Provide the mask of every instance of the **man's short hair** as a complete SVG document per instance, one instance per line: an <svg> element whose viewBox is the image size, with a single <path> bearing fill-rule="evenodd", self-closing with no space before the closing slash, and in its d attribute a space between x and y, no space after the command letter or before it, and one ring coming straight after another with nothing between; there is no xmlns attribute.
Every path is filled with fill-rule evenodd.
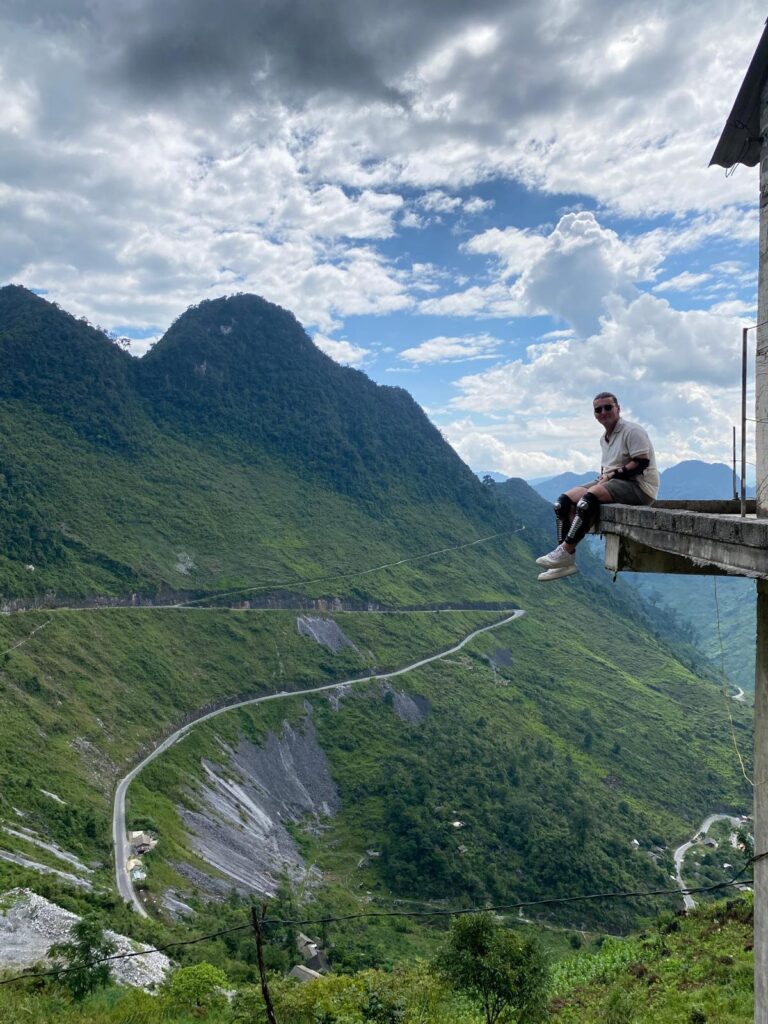
<svg viewBox="0 0 768 1024"><path fill-rule="evenodd" d="M619 403L618 400L614 394L609 392L602 392L593 397L593 402L602 399L611 399L618 407Z"/></svg>

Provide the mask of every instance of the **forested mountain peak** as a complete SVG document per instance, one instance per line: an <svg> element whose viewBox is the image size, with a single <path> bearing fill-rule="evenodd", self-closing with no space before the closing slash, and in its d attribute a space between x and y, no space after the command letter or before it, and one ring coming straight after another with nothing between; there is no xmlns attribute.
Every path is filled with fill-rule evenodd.
<svg viewBox="0 0 768 1024"><path fill-rule="evenodd" d="M314 346L298 321L291 312L254 294L238 294L205 301L190 307L177 318L162 338L144 358L146 365L162 363L166 369L175 364L180 369L199 366L199 360L215 359L219 368L234 364L238 370L250 365L254 366L275 360L289 362L301 357L319 362L331 361Z"/></svg>
<svg viewBox="0 0 768 1024"><path fill-rule="evenodd" d="M424 498L450 495L461 503L483 503L483 489L408 393L404 389L377 385L360 371L339 365L315 347L293 314L255 295L244 294L202 302L183 313L139 365L140 384L158 421L199 437L229 438L250 459L262 452L289 463L302 475L322 478L335 489L371 504L386 503L408 479L408 493L418 492Z"/></svg>
<svg viewBox="0 0 768 1024"><path fill-rule="evenodd" d="M140 431L141 409L134 387L135 361L102 331L70 314L25 288L9 284L0 290L0 364L4 368L0 380L0 399L20 401L60 419L92 443L121 451L136 451L141 445Z"/></svg>

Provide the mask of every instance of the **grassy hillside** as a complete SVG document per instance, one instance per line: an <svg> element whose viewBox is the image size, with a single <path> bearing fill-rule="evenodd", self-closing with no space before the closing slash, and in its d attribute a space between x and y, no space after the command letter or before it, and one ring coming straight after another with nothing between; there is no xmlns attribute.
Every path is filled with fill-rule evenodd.
<svg viewBox="0 0 768 1024"><path fill-rule="evenodd" d="M206 304L182 316L145 361L132 362L104 336L18 288L0 290L0 355L19 358L3 392L0 505L8 537L0 557L0 594L8 605L174 593L228 604L259 598L278 606L302 600L385 608L394 613L333 612L353 644L334 654L298 632L295 611L204 607L26 611L0 617L0 819L2 851L60 868L55 854L12 832L20 824L81 858L93 871L90 894L17 863L0 860L2 888L25 883L74 907L99 906L122 929L155 940L221 924L244 910L242 900L210 905L183 865L215 875L194 850L182 812L202 808L203 761L232 772L228 751L245 738L257 749L286 728L315 729L340 795L340 812L316 830L290 826L307 862L323 871L324 885L304 896L314 909L336 911L408 900L510 901L618 888L655 888L668 883L671 850L712 810L744 811L750 797L738 766L722 697L707 665L675 635L674 624L583 552L581 574L549 588L537 584L534 556L552 545L551 512L520 480L493 487L479 484L403 390L383 389L316 352L290 315L248 295ZM335 704L323 697L288 700L225 715L196 730L144 772L129 793L130 822L154 822L161 842L148 858L147 903L159 915L166 889L179 891L198 913L194 923L140 922L115 901L110 860L109 805L116 780L162 737L200 709L239 696L294 690L404 664L446 648L500 615L487 607L524 607L527 617L479 638L460 653L393 681L392 689L421 699L424 720L407 722L396 713L394 694L373 682ZM387 962L433 947L438 928L381 924L328 929L335 964L346 969ZM656 904L638 900L536 915L548 924L624 930L651 914ZM253 975L252 954L223 941L201 951L241 979ZM733 704L737 741L747 757L751 749L749 712ZM414 614L409 608L475 609Z"/></svg>
<svg viewBox="0 0 768 1024"><path fill-rule="evenodd" d="M694 1024L749 1024L753 1014L752 897L734 897L698 909L687 918L664 915L643 934L624 943L608 943L601 953L574 959L555 971L556 985L561 991L551 1004L553 1020L565 1024L597 1024L601 1022L631 1022L635 1024L677 1024L684 1021Z"/></svg>

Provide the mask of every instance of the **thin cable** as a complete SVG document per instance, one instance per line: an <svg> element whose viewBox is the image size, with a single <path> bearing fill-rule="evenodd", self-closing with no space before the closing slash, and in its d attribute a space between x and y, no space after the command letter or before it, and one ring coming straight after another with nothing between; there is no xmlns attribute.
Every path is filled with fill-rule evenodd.
<svg viewBox="0 0 768 1024"><path fill-rule="evenodd" d="M732 741L741 767L741 771L746 781L750 786L754 787L753 780L747 775L743 759L739 749L730 704L730 699L727 692L727 681L724 658L724 648L722 639L718 597L717 592L717 576L712 577L715 607L716 613L717 633L720 651L720 660L721 688L725 703L730 726Z"/></svg>
<svg viewBox="0 0 768 1024"><path fill-rule="evenodd" d="M113 954L90 961L85 964L68 968L55 968L49 971L23 974L0 980L0 985L5 985L29 978L40 978L52 976L58 976L88 969L100 964L116 960L145 956L162 952L168 949L191 945L204 941L251 928L250 924L225 929L188 940L182 940L144 950L127 953Z"/></svg>
<svg viewBox="0 0 768 1024"><path fill-rule="evenodd" d="M43 623L34 628L29 635L6 650L0 653L0 658L10 653L28 642L36 633L44 628L54 620L48 619Z"/></svg>
<svg viewBox="0 0 768 1024"><path fill-rule="evenodd" d="M537 906L579 902L600 899L624 899L638 897L652 897L666 895L687 895L715 891L737 885L752 884L753 879L739 880L751 863L768 856L766 852L750 858L739 872L728 881L703 887L677 889L645 890L599 893L528 901L505 905L418 911L368 911L355 914L315 919L298 920L274 918L262 918L262 925L292 925L324 924L369 918L457 916L480 913L507 911ZM210 933L191 939L168 943L164 945L130 953L114 954L96 959L75 967L17 975L0 981L1 986L29 979L63 975L88 969L102 963L159 953L169 949L192 945L228 934L248 930L252 927L250 923Z"/></svg>
<svg viewBox="0 0 768 1024"><path fill-rule="evenodd" d="M751 884L754 879L738 880L752 861L750 860L738 874L728 881L709 886L677 889L644 890L600 893L527 901L510 904L442 910L417 911L365 912L334 918L291 920L272 918L265 919L264 924L296 925L326 924L338 921L348 921L366 918L395 917L420 917L453 916L489 912L505 912L539 906L581 902L602 899L623 899L639 897L652 897L670 895L687 895L714 891L737 885Z"/></svg>
<svg viewBox="0 0 768 1024"><path fill-rule="evenodd" d="M275 587L293 585L305 585L363 576L387 569L450 552L465 549L497 538L516 534L527 529L523 526L517 529L504 531L455 546L447 547L422 554L408 557L363 570L332 575L327 575L306 579L297 578L271 581L269 583L222 592L210 592L207 596L175 604L174 608L182 608L201 603L208 600L250 593L260 590L268 590Z"/></svg>

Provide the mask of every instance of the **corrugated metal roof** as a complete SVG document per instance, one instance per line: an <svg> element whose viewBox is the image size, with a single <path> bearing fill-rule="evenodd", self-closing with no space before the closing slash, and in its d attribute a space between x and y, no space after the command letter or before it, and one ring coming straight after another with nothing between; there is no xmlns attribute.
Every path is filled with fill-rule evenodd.
<svg viewBox="0 0 768 1024"><path fill-rule="evenodd" d="M768 21L764 29L732 109L710 162L710 166L714 164L727 168L739 163L753 167L759 162L761 150L760 127L760 98L768 73Z"/></svg>

